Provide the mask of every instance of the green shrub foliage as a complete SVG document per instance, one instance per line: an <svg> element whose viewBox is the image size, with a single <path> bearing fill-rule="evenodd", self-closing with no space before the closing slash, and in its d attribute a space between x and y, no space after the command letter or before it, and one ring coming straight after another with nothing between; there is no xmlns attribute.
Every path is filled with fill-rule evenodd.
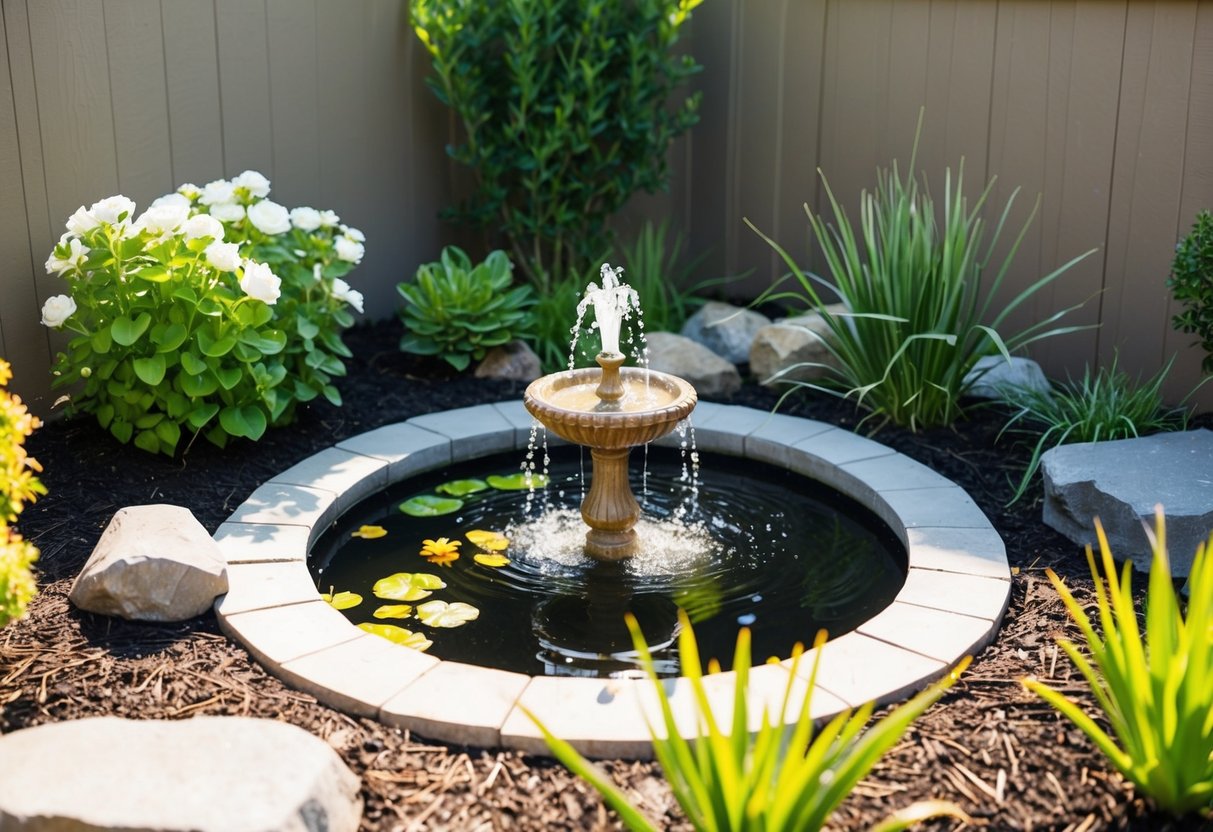
<svg viewBox="0 0 1213 832"><path fill-rule="evenodd" d="M413 29L432 57L433 74L427 81L439 99L453 110L463 128L460 142L447 147L452 158L473 170L478 188L448 216L500 233L521 270L540 287L569 272L583 273L611 242L607 222L637 190L652 192L667 186L666 151L671 141L697 121L698 95L689 95L667 107L677 86L701 68L691 57L673 52L681 29L700 0L414 0L411 15Z"/></svg>
<svg viewBox="0 0 1213 832"><path fill-rule="evenodd" d="M29 413L19 398L3 389L11 375L8 363L0 359L0 628L23 616L26 606L37 590L31 566L38 556L38 550L19 535L13 527L24 506L46 492L34 473L40 469L36 461L28 457L23 446L25 440L39 425L38 419Z"/></svg>
<svg viewBox="0 0 1213 832"><path fill-rule="evenodd" d="M1191 231L1177 246L1170 277L1167 282L1176 300L1184 306L1183 311L1173 318L1173 326L1180 331L1197 335L1206 354L1201 366L1205 373L1213 373L1213 216L1206 209L1199 213Z"/></svg>
<svg viewBox="0 0 1213 832"><path fill-rule="evenodd" d="M406 330L400 341L401 350L419 355L440 356L459 372L467 369L471 362L482 360L490 348L503 345L528 333L532 322L527 309L535 302L531 286L509 288L512 281L512 264L504 252L497 250L490 253L484 261L474 266L466 253L458 247L450 246L443 250L440 260L420 266L412 283L397 284L397 290L406 302L400 314Z"/></svg>

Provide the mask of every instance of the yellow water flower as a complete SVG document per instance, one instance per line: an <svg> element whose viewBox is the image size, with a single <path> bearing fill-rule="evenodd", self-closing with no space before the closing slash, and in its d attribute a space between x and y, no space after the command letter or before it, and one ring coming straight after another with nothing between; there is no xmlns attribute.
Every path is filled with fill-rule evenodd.
<svg viewBox="0 0 1213 832"><path fill-rule="evenodd" d="M498 532L483 530L471 530L464 535L468 540L479 547L488 551L498 552L503 551L509 546L509 541L505 536Z"/></svg>
<svg viewBox="0 0 1213 832"><path fill-rule="evenodd" d="M386 529L381 526L375 525L362 525L355 531L351 533L351 537L366 539L375 539L383 537L387 535Z"/></svg>
<svg viewBox="0 0 1213 832"><path fill-rule="evenodd" d="M474 561L482 566L497 568L507 566L510 562L508 558L499 554L475 554Z"/></svg>
<svg viewBox="0 0 1213 832"><path fill-rule="evenodd" d="M448 566L460 557L458 550L463 542L457 540L453 541L446 537L441 537L436 540L425 539L419 554L433 564L441 566Z"/></svg>

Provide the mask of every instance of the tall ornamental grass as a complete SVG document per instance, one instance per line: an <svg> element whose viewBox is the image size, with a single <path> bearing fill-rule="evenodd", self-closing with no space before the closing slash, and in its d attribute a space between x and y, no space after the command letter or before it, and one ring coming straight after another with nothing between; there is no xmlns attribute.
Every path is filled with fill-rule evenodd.
<svg viewBox="0 0 1213 832"><path fill-rule="evenodd" d="M1133 599L1130 562L1125 563L1119 579L1103 527L1095 521L1103 575L1089 546L1085 552L1094 581L1099 631L1086 610L1051 569L1046 572L1085 639L1085 652L1065 638L1058 643L1087 681L1111 730L1111 735L1075 703L1039 680L1024 680L1025 687L1039 695L1082 730L1108 758L1112 766L1163 809L1178 815L1198 812L1213 817L1213 539L1197 550L1189 579L1187 614L1183 613L1173 585L1167 553L1162 506L1156 508L1156 531L1150 535L1153 555L1146 598L1143 631Z"/></svg>
<svg viewBox="0 0 1213 832"><path fill-rule="evenodd" d="M656 674L653 658L632 616L627 621L642 664L655 688L662 714L660 726L649 725L655 753L678 803L695 829L701 832L811 832L820 829L855 786L902 736L912 722L943 695L969 663L967 658L941 680L869 726L873 703L840 713L818 731L810 714L811 692L815 687L824 632L819 634L807 694L797 703L791 693L803 650L797 645L779 713L765 714L757 735L749 734L747 693L751 659L750 632L743 628L739 633L733 665L736 678L731 720L723 723L712 710L703 683L703 669L688 614L680 609L679 648L683 671L695 697L699 736L693 743L682 737L662 681ZM633 806L606 775L527 712L543 734L554 756L600 792L628 829L653 832L660 828ZM925 818L943 815L970 820L956 805L945 801L922 801L899 810L872 829L887 832L904 829ZM795 714L795 726L785 729L785 721Z"/></svg>
<svg viewBox="0 0 1213 832"><path fill-rule="evenodd" d="M831 279L805 272L779 244L745 220L783 259L799 286L799 291L768 292L764 300L796 299L808 302L830 328L824 343L833 360L824 385L795 381L796 386L819 387L852 398L875 418L916 430L953 423L963 412L962 398L973 382L968 375L981 356L1000 353L1004 358L1038 340L1080 328L1054 326L1070 307L1007 335L1007 318L1030 298L1094 250L1075 257L1002 303L1000 289L1037 210L1033 211L1008 247L999 247L1018 191L1013 192L991 229L982 215L995 183L992 179L971 207L964 194L963 162L955 178L947 169L941 211L925 185L893 164L891 170L878 170L876 193L861 193L857 230L821 174L833 215L833 223L804 206ZM833 314L826 307L836 295L847 311Z"/></svg>

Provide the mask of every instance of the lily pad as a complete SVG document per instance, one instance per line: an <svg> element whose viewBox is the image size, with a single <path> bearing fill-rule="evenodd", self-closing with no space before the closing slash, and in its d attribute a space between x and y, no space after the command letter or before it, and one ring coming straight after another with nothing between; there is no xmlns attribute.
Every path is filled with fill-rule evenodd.
<svg viewBox="0 0 1213 832"><path fill-rule="evenodd" d="M478 564L488 567L499 568L508 565L510 562L508 558L499 554L476 554L473 559Z"/></svg>
<svg viewBox="0 0 1213 832"><path fill-rule="evenodd" d="M408 604L392 604L390 605L382 605L373 611L373 616L378 619L405 619L411 617L414 608Z"/></svg>
<svg viewBox="0 0 1213 832"><path fill-rule="evenodd" d="M321 595L322 599L338 610L343 610L355 607L362 603L363 597L359 594L348 591L343 591L334 594L326 593Z"/></svg>
<svg viewBox="0 0 1213 832"><path fill-rule="evenodd" d="M446 583L436 576L428 573L396 573L375 582L373 589L374 595L380 599L403 601L414 601L423 599L432 594L432 590L445 588Z"/></svg>
<svg viewBox="0 0 1213 832"><path fill-rule="evenodd" d="M400 504L398 509L407 515L417 517L427 517L438 516L453 513L462 508L464 504L462 500L450 497L440 497L432 495L418 495Z"/></svg>
<svg viewBox="0 0 1213 832"><path fill-rule="evenodd" d="M465 537L471 542L479 547L488 551L499 552L508 548L509 540L502 534L498 532L483 530L472 530L465 533Z"/></svg>
<svg viewBox="0 0 1213 832"><path fill-rule="evenodd" d="M542 488L548 484L549 479L546 475L537 473L532 474L528 477L523 471L509 476L493 475L486 478L487 483L494 489L510 491L527 490L531 488Z"/></svg>
<svg viewBox="0 0 1213 832"><path fill-rule="evenodd" d="M395 625L367 622L357 625L360 629L398 644L420 651L424 651L432 645L432 641L426 638L424 634L411 631Z"/></svg>
<svg viewBox="0 0 1213 832"><path fill-rule="evenodd" d="M463 479L447 482L439 485L434 488L438 493L456 497L461 497L487 490L489 486L485 481L478 479Z"/></svg>
<svg viewBox="0 0 1213 832"><path fill-rule="evenodd" d="M383 537L387 535L387 531L384 527L376 525L362 525L355 531L351 533L351 537L367 539L375 539Z"/></svg>
<svg viewBox="0 0 1213 832"><path fill-rule="evenodd" d="M436 600L419 605L416 610L416 617L428 626L439 628L451 628L458 627L479 617L479 609L469 604L461 602L448 603L444 601Z"/></svg>

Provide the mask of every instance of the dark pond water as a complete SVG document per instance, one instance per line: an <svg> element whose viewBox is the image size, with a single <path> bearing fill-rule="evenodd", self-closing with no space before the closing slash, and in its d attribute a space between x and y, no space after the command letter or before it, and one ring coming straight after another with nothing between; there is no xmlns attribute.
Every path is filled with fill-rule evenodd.
<svg viewBox="0 0 1213 832"><path fill-rule="evenodd" d="M691 618L704 660L714 657L728 670L739 627L751 628L755 663L789 656L797 641L808 645L820 628L833 637L850 631L889 604L905 580L905 553L897 539L872 513L839 494L789 471L748 460L703 453L696 490L688 482L685 459L675 449L649 449L647 483L642 476L644 451L632 452L633 488L642 505L641 553L625 564L599 564L579 554L584 528L576 511L582 497L581 470L590 471L589 453L562 446L551 451L550 485L534 494L490 488L461 497L464 505L453 513L429 517L407 516L397 506L416 495L441 495L434 489L450 481L518 473L519 453L485 458L410 479L357 505L317 542L310 565L321 591L355 592L364 600L344 612L353 623L395 624L433 641L428 651L437 657L531 674L607 676L637 667L623 618L626 611L635 614L663 674L679 675L676 608L683 607ZM375 597L375 582L396 573L435 575L446 585L409 602ZM415 618L416 607L434 600L470 604L480 611L476 619L450 629L430 626ZM502 533L509 541L506 566L495 568L474 561L475 553L491 554L464 536L474 530ZM431 563L420 554L425 539L461 540L458 559L445 566ZM405 603L415 608L413 618L377 620L372 613L382 605ZM363 525L381 526L387 534L371 540L350 536Z"/></svg>

